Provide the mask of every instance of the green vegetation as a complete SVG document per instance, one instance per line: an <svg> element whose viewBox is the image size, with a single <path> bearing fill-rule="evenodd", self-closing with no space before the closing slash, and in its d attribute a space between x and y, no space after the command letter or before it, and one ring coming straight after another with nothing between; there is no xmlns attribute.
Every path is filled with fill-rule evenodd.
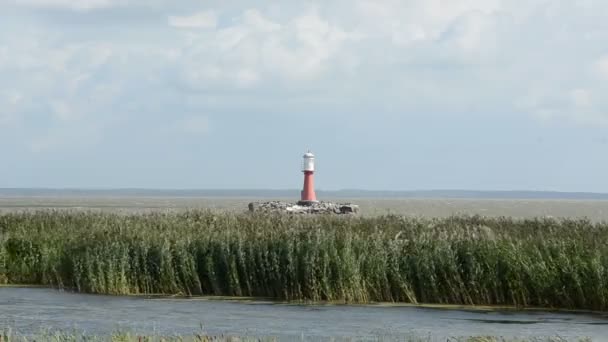
<svg viewBox="0 0 608 342"><path fill-rule="evenodd" d="M361 303L377 301L419 303L532 306L571 309L607 310L608 304L608 224L594 224L586 220L516 220L507 218L455 217L444 219L418 219L395 216L364 217L302 217L217 213L206 211L128 215L85 212L42 211L34 213L11 213L0 215L0 283L50 285L89 293L211 295L267 297L285 300L331 301Z"/></svg>

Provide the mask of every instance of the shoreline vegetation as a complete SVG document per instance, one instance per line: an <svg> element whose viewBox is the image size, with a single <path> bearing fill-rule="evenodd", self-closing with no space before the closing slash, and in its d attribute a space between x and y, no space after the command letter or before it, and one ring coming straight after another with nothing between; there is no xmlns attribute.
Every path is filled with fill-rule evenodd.
<svg viewBox="0 0 608 342"><path fill-rule="evenodd" d="M46 210L44 211L0 214L0 284L29 284L72 289L86 293L121 295L155 294L185 296L212 296L269 298L280 301L327 302L356 304L375 303L435 304L606 311L608 303L608 224L583 220L487 218L476 216L460 216L437 219L410 218L391 215L368 217L301 216L221 213L197 210L175 213L118 214L94 212Z"/></svg>

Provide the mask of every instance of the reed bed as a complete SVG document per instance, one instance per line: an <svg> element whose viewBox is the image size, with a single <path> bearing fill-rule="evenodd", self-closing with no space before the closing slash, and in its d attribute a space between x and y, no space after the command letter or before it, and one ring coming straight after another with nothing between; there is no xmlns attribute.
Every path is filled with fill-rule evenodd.
<svg viewBox="0 0 608 342"><path fill-rule="evenodd" d="M190 211L178 213L120 214L70 211L40 211L0 214L0 283L46 285L90 293L125 295L134 294L214 295L260 297L294 301L326 301L352 303L386 302L528 306L571 309L606 310L608 303L608 224L579 220L485 218L476 216L435 219L409 218L397 216L360 217L264 215L220 213L208 211Z"/></svg>

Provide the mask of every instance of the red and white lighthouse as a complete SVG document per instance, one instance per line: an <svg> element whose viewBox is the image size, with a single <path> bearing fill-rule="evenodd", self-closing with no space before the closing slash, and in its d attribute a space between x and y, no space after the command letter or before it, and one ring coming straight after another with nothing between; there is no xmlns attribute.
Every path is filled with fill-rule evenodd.
<svg viewBox="0 0 608 342"><path fill-rule="evenodd" d="M316 196L314 188L314 173L315 169L314 160L314 156L309 150L303 157L302 171L304 174L304 183L303 188L301 192L301 203L308 203L317 202Z"/></svg>

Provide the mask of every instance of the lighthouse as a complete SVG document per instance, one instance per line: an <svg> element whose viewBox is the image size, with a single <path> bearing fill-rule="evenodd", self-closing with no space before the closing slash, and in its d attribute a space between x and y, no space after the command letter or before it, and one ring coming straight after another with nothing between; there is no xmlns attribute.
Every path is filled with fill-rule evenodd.
<svg viewBox="0 0 608 342"><path fill-rule="evenodd" d="M314 187L314 173L315 169L314 160L314 155L309 151L303 155L302 171L304 174L304 183L303 188L301 192L301 197L300 204L309 204L317 202Z"/></svg>

